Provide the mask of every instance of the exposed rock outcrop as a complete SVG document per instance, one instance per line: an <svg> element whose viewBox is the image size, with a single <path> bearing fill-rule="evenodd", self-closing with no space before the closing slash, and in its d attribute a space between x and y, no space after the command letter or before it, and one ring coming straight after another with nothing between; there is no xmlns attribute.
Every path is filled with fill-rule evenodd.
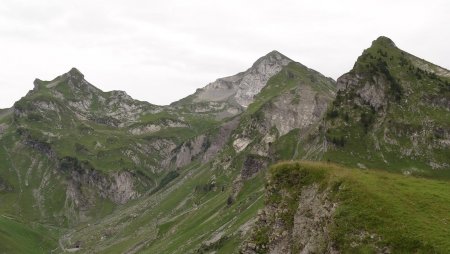
<svg viewBox="0 0 450 254"><path fill-rule="evenodd" d="M329 189L321 190L317 184L313 184L302 188L298 197L292 197L290 193L283 192L281 202L266 206L258 215L258 220L254 229L253 238L243 244L241 253L250 254L266 252L273 254L305 253L340 253L335 248L330 234L330 230L333 225L333 216L338 204L332 202L329 196ZM286 206L291 206L289 202L296 202L297 208L292 215ZM272 195L270 186L266 198L268 198Z"/></svg>
<svg viewBox="0 0 450 254"><path fill-rule="evenodd" d="M176 158L175 165L178 169L179 168L183 167L189 164L193 159L193 158L206 150L207 142L207 137L204 135L200 135L187 143L183 144L180 148L176 153Z"/></svg>
<svg viewBox="0 0 450 254"><path fill-rule="evenodd" d="M283 94L277 98L269 105L264 110L265 118L269 125L270 126L276 126L280 136L282 136L295 129L306 130L313 125L319 122L326 111L329 103L330 103L334 96L334 91L330 90L330 91L319 92L312 86L301 84L296 89L291 92Z"/></svg>
<svg viewBox="0 0 450 254"><path fill-rule="evenodd" d="M359 96L355 102L360 105L367 104L371 105L376 111L382 108L386 108L387 104L387 97L386 95L388 83L386 79L382 76L374 76L374 78L370 80L366 78L356 74L348 73L338 78L337 83L337 91L353 91Z"/></svg>
<svg viewBox="0 0 450 254"><path fill-rule="evenodd" d="M208 148L205 152L203 156L202 161L204 163L206 163L213 159L221 150L226 144L228 142L232 132L236 129L239 123L240 117L236 117L231 120L225 123L220 127L219 131L215 136L211 138L212 140Z"/></svg>
<svg viewBox="0 0 450 254"><path fill-rule="evenodd" d="M336 203L331 202L328 196L328 190L323 192L319 192L319 186L315 185L306 187L301 191L301 195L299 199L299 205L294 217L294 225L292 231L292 239L294 240L294 244L293 248L301 250L300 253L337 253L338 251L334 249L330 233L330 228L333 224L333 219L334 213L337 207Z"/></svg>
<svg viewBox="0 0 450 254"><path fill-rule="evenodd" d="M154 123L140 124L135 126L131 126L129 130L129 132L135 135L139 135L148 134L154 133L164 129L173 128L188 128L189 126L188 124L182 121L178 121L167 119L164 120L158 123Z"/></svg>
<svg viewBox="0 0 450 254"><path fill-rule="evenodd" d="M125 204L130 200L136 198L138 195L134 188L135 177L131 173L126 171L113 173L109 176L94 170L79 169L70 171L69 185L68 183L67 196L72 198L77 206L75 207L82 209L86 209L95 204L91 203L96 200L95 196L98 192L101 198L106 198L118 204ZM82 189L88 187L97 190L91 193Z"/></svg>

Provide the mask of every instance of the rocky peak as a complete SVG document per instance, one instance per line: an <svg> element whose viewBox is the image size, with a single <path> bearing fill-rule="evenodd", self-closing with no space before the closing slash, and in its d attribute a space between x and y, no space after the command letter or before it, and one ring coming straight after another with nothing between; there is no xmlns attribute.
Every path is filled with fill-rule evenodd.
<svg viewBox="0 0 450 254"><path fill-rule="evenodd" d="M84 75L76 68L73 68L69 71L61 75L50 81L44 81L37 78L33 81L34 85L35 91L45 87L45 88L52 89L61 84L69 86L72 90L95 91L99 90L90 84L84 79Z"/></svg>
<svg viewBox="0 0 450 254"><path fill-rule="evenodd" d="M282 54L276 51L272 51L266 55L256 61L254 65L246 73L248 74L243 77L240 83L237 87L237 91L235 95L235 99L238 104L244 107L246 107L253 102L254 96L258 94L267 83L269 79L280 71L285 66L293 61Z"/></svg>
<svg viewBox="0 0 450 254"><path fill-rule="evenodd" d="M275 50L273 50L264 56L258 59L252 66L252 68L260 68L265 66L266 65L286 65L286 63L288 63L292 61L292 60L287 57L279 52Z"/></svg>
<svg viewBox="0 0 450 254"><path fill-rule="evenodd" d="M233 104L237 104L241 107L246 107L253 102L255 94L256 96L266 84L269 79L276 74L285 66L289 64L292 60L275 50L258 59L248 70L229 77L221 78L203 88L198 90L192 97L194 103L203 102L228 102Z"/></svg>
<svg viewBox="0 0 450 254"><path fill-rule="evenodd" d="M92 93L93 92L100 91L84 79L84 75L77 69L73 67L70 71L62 75L60 79L62 82L66 82L67 84L68 85L74 89L78 89L83 90L83 91Z"/></svg>
<svg viewBox="0 0 450 254"><path fill-rule="evenodd" d="M115 127L122 127L134 123L145 110L152 110L156 108L148 103L135 100L124 91L116 91L104 92L87 81L82 73L77 68L73 68L69 71L61 75L50 81L43 81L37 78L34 82L34 89L29 92L20 102L15 104L17 111L17 115L27 115L27 110L39 112L38 114L47 116L56 112L60 112L63 110L56 107L67 107L75 114L76 118L83 120L90 120L99 124L109 125ZM65 101L60 104L55 104L54 101ZM27 107L23 105L32 105Z"/></svg>

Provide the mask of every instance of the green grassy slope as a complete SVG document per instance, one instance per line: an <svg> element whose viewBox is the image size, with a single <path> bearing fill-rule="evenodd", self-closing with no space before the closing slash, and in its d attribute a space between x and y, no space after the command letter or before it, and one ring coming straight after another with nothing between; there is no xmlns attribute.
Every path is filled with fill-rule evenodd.
<svg viewBox="0 0 450 254"><path fill-rule="evenodd" d="M8 127L0 137L0 223L6 230L0 232L0 246L9 246L5 253L16 249L22 252L33 249L38 252L56 249L59 253L80 243L82 253L238 253L242 242L248 238L259 209L264 207L265 166L282 159L309 158L326 160L352 167L380 168L388 171L446 179L450 176L448 168L450 149L445 143L450 132L450 116L441 101L448 98L448 78L443 70L396 48L389 39L381 38L364 52L349 75L358 76L360 86L383 79L385 104L380 110L361 100L354 90L340 92L321 123L316 123L305 129L294 128L282 137L269 118L277 99L288 93L286 108L299 104L301 88L307 86L328 100L332 100L336 88L333 81L298 63L291 63L271 78L246 111L239 116L240 122L223 149L215 159L204 165L198 157L186 167L161 169L165 141L179 149L186 141L203 134L209 137L219 132L218 128L226 120L217 120L213 114L191 112L189 105L179 110L156 108L152 105L133 101L143 107L136 119L121 124L110 117L102 97L108 102L116 100L114 92L106 93L96 89L73 91L70 82L38 81L36 90L14 105L22 114L0 111L0 125ZM333 220L332 239L340 249L349 252L373 252L379 247L387 246L396 252L449 252L449 224L450 200L448 182L392 174L376 170L358 170L327 164L301 162L280 164L270 169L269 180L280 191L266 198L266 205L275 205L281 201L290 204L284 216L287 224L291 224L302 186L318 183L324 189L332 189L332 199L340 205ZM135 173L141 197L124 205L118 205L91 193L96 191L91 185L78 188L92 198L89 210L78 216L66 195L66 184L70 179L70 172L61 173L59 163L69 158L98 172L100 176L126 170ZM77 102L78 96L90 98L88 117L68 104ZM55 152L56 160L25 144L30 140ZM162 129L153 132L136 134L132 130L160 124ZM246 148L238 152L233 142L239 138L250 140ZM377 241L359 239L358 234L376 234ZM270 228L258 236L257 243L263 245ZM29 221L37 221L60 228L50 230ZM249 179L243 179L243 170L247 161L249 165ZM86 216L84 222L77 224L78 217ZM16 219L5 217L1 214L14 214ZM290 192L290 198L280 195L284 191ZM63 248L55 245L57 235ZM183 127L166 127L176 123Z"/></svg>
<svg viewBox="0 0 450 254"><path fill-rule="evenodd" d="M23 228L30 222L38 222L60 227L62 231L80 223L84 224L110 214L118 205L111 200L100 195L96 183L119 171L132 172L135 190L141 194L148 192L155 188L168 172L162 169L161 163L166 157L160 150L165 148L157 143L179 146L190 139L201 134L215 132L220 122L205 114L201 115L188 113L179 114L168 109L154 111L156 106L128 98L119 92L102 92L82 79L82 74L76 73L67 78L72 71L51 81L35 81L35 88L14 105L15 113L10 109L0 110L0 214L13 214L24 223ZM164 128L153 133L133 134L129 131L139 125L158 124L168 119L182 121L186 126L175 128ZM114 126L115 122L108 116L121 110L119 106L126 108L137 107L136 112L130 111L130 115L137 114L136 123ZM73 173L93 172L90 182L76 183L78 178ZM75 204L71 195L78 195L80 203ZM8 245L13 245L12 240L21 238L10 238ZM131 116L123 121L133 121ZM68 185L73 187L70 194Z"/></svg>
<svg viewBox="0 0 450 254"><path fill-rule="evenodd" d="M189 114L179 114L168 109L158 109L153 105L128 98L123 99L117 92L104 92L79 80L66 79L59 77L52 81L40 81L33 91L15 103L14 107L23 114L14 116L14 127L20 130L34 140L38 140L48 144L59 158L70 157L90 163L97 170L109 173L126 169L141 173L151 178L156 176L151 173L162 159L157 150L151 148L151 142L160 139L167 140L178 145L195 136L203 133L218 126L220 122L207 115ZM138 134L132 134L130 130L151 124L162 125L161 129L153 132ZM123 123L110 115L118 114L120 103L132 109L128 112L130 119L125 119ZM181 122L183 126L171 128L163 126L168 121ZM131 120L136 113L137 119ZM141 163L136 163L137 159Z"/></svg>
<svg viewBox="0 0 450 254"><path fill-rule="evenodd" d="M177 171L178 175L157 192L132 202L126 206L119 208L110 215L90 226L77 228L67 234L65 243L67 247L78 241L82 242L82 249L87 252L114 253L121 253L129 251L138 251L144 253L208 253L212 251L219 253L237 253L240 245L247 236L258 210L262 208L265 170L245 181L240 180L242 185L234 183L240 176L245 159L249 156L255 156L252 152L252 147L258 146L265 133L254 132L250 134L253 141L246 150L235 152L230 139L224 149L212 163L201 165L197 162L183 169ZM292 63L285 67L281 72L270 79L267 85L255 99L254 103L249 106L249 110L241 118L239 127L235 130L234 135L244 132L254 120L258 123L259 116L272 101L284 93L292 93L298 86L311 86L327 94L334 89L332 81L298 63ZM294 147L283 148L284 153L293 153ZM274 156L278 158L278 151L274 151ZM148 120L152 120L148 115Z"/></svg>
<svg viewBox="0 0 450 254"><path fill-rule="evenodd" d="M47 253L51 250L57 248L57 237L59 233L57 229L47 228L41 225L34 223L25 223L4 215L0 215L0 253Z"/></svg>
<svg viewBox="0 0 450 254"><path fill-rule="evenodd" d="M186 253L204 250L217 250L221 253L231 253L230 250L236 251L241 240L241 233L247 229L243 225L254 218L258 209L262 208L263 180L262 174L245 184L240 194L232 204L227 202L230 192L230 184L237 172L228 172L218 169L212 169L210 165L201 166L197 164L180 171L180 175L176 177L158 192L135 201L126 206L119 208L112 214L98 221L89 227L76 228L66 236L64 244L68 246L77 241L82 241L81 247L84 252L115 253L121 253L134 250L144 253Z"/></svg>

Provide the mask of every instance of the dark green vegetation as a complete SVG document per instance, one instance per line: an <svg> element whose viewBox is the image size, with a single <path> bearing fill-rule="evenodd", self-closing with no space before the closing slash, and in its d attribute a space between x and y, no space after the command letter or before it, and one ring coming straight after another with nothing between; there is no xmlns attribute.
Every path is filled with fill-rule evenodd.
<svg viewBox="0 0 450 254"><path fill-rule="evenodd" d="M277 215L285 225L288 230L292 231L296 211L302 204L298 202L301 193L304 188L315 184L319 186L319 192L327 192L331 202L336 203L337 207L329 227L331 239L336 249L344 253L374 253L385 247L393 253L448 253L450 249L450 229L448 225L450 218L450 187L449 182L398 175L377 170L366 170L346 168L332 164L307 162L292 162L278 164L272 167L269 172L269 184L268 189L272 190L266 198L266 206L287 207L282 213ZM269 245L268 236L272 230L270 222L254 234L254 241L259 245Z"/></svg>
<svg viewBox="0 0 450 254"><path fill-rule="evenodd" d="M274 51L261 58L247 71L214 83L218 86L206 87L170 106L158 106L134 100L122 91L104 92L89 84L76 68L52 81L35 80L35 88L10 108L0 111L0 252L37 253L72 251L87 253L235 253L253 250L245 244L253 243L262 251L270 250L274 226L258 227L258 211L284 206L279 218L290 233L295 226L295 217L305 186L316 186L339 206L329 219L329 237L340 251L370 253L388 249L394 252L449 252L447 223L450 212L448 183L450 158L450 72L400 50L387 38L381 37L358 58L353 69L336 82ZM240 106L238 94L247 92L246 85L267 80L248 106ZM267 167L279 161L298 159L329 161L343 165L305 163L284 163L272 167L266 180ZM215 89L231 93L224 99L212 98L219 93ZM268 80L262 71L278 69ZM301 245L292 243L294 254L302 249ZM356 167L380 169L375 171L351 169ZM442 180L428 180L417 176Z"/></svg>

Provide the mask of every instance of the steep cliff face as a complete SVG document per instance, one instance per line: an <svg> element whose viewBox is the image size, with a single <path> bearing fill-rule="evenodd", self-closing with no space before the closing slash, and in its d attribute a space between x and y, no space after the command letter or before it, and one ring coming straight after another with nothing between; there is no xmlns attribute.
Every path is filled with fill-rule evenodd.
<svg viewBox="0 0 450 254"><path fill-rule="evenodd" d="M329 91L319 91L312 86L306 85L301 85L288 93L283 94L277 98L269 105L264 109L265 121L267 121L270 126L275 126L278 131L280 136L284 135L295 129L299 129L302 131L307 131L312 125L316 124L320 121L327 109L328 105L334 96L334 89L330 81Z"/></svg>
<svg viewBox="0 0 450 254"><path fill-rule="evenodd" d="M243 245L242 253L259 253L264 252L276 254L291 253L341 253L336 248L331 235L331 231L334 223L333 218L338 204L333 202L330 197L330 189L321 190L317 184L301 187L299 196L297 201L292 201L295 199L290 193L281 191L281 194L287 196L279 203L266 205L264 209L258 214L258 221L255 227L255 240L259 241L264 240L268 242L254 242L251 240ZM277 186L270 186L266 195L266 199L270 199L276 193L272 193ZM297 208L291 208L297 204Z"/></svg>
<svg viewBox="0 0 450 254"><path fill-rule="evenodd" d="M297 63L291 63L278 74L271 79L267 85L256 98L254 103L249 106L248 110L244 115L239 127L232 137L232 142L236 153L252 154L268 158L269 161L278 159L279 152L273 146L280 142L281 138L291 132L299 136L305 136L315 128L322 118L329 104L334 97L335 93L335 88L334 81L324 76ZM295 151L291 150L291 156L294 156Z"/></svg>

